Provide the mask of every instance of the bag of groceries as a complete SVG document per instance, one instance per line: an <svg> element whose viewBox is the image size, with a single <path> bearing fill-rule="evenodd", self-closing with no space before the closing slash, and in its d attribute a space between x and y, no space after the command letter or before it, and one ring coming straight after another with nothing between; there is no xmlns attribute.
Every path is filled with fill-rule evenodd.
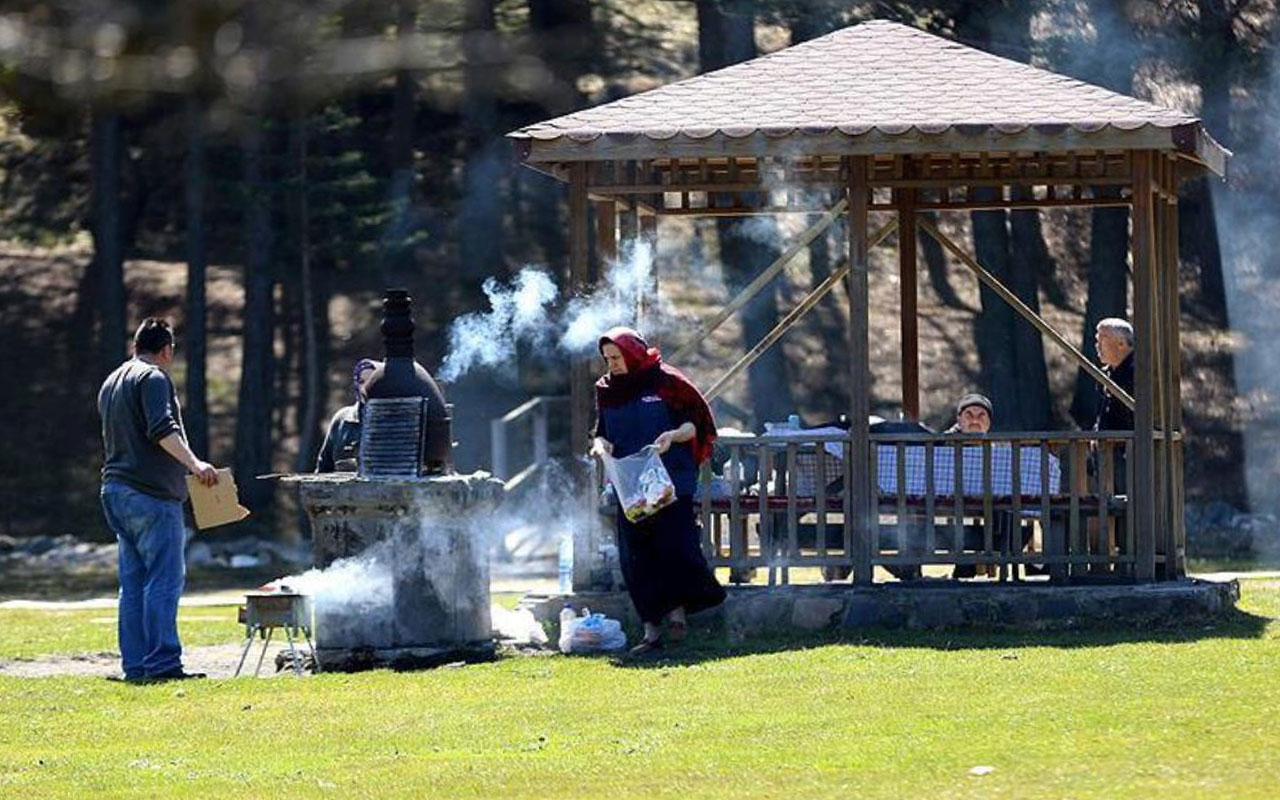
<svg viewBox="0 0 1280 800"><path fill-rule="evenodd" d="M570 617L562 622L558 648L565 653L613 652L625 648L627 642L625 634L622 630L620 621L598 613L592 614L585 608L583 617Z"/></svg>
<svg viewBox="0 0 1280 800"><path fill-rule="evenodd" d="M616 459L607 454L601 455L606 475L613 486L618 500L628 520L635 523L653 514L675 501L675 487L656 449L651 445L630 456Z"/></svg>

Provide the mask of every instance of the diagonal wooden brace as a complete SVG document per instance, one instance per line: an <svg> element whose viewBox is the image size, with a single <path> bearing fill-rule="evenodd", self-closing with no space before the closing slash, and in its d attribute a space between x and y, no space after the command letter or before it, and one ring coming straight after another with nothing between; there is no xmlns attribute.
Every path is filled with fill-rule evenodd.
<svg viewBox="0 0 1280 800"><path fill-rule="evenodd" d="M758 359L767 349L779 339L847 275L849 271L849 263L846 259L821 283L807 295L767 334L714 383L705 394L708 400L714 399L722 392L729 382ZM880 244L897 229L898 223L896 219L889 222L877 231L869 238L867 246L868 250Z"/></svg>
<svg viewBox="0 0 1280 800"><path fill-rule="evenodd" d="M997 294L1042 333L1047 336L1068 353L1070 357L1104 387L1109 393L1118 398L1131 410L1135 408L1135 399L1050 325L988 271L972 256L952 241L926 219L922 218L917 221L918 228L928 234L976 274L979 279Z"/></svg>
<svg viewBox="0 0 1280 800"><path fill-rule="evenodd" d="M843 214L848 204L847 199L843 199L798 237L796 241L768 267L726 305L706 324L670 357L673 362L678 363L697 348L705 338L745 305L757 294L800 252L822 233L838 218Z"/></svg>

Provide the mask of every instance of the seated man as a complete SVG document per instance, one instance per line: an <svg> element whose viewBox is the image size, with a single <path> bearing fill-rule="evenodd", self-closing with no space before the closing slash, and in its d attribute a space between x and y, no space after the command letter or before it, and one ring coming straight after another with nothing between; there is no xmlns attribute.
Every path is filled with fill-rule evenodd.
<svg viewBox="0 0 1280 800"><path fill-rule="evenodd" d="M961 397L956 407L956 418L954 424L944 432L947 433L983 434L990 431L992 424L993 405L985 395L973 391Z"/></svg>

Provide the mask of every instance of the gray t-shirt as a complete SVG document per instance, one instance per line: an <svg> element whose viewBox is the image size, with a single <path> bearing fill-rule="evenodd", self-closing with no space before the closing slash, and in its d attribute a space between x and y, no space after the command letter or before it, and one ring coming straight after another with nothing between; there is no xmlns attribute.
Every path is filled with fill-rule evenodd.
<svg viewBox="0 0 1280 800"><path fill-rule="evenodd" d="M160 368L135 358L124 363L107 377L98 394L98 408L102 423L105 460L102 472L103 483L118 482L155 497L182 502L188 497L185 481L186 468L159 446L158 441L175 432L185 439L180 408L173 383Z"/></svg>

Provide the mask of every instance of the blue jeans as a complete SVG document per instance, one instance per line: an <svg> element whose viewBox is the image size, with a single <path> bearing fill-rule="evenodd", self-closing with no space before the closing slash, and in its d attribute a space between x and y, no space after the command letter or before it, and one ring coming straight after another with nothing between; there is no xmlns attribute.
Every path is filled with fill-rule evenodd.
<svg viewBox="0 0 1280 800"><path fill-rule="evenodd" d="M110 482L102 486L101 499L107 523L118 540L118 573L120 584L118 619L118 636L124 674L127 679L151 677L181 670L181 649L176 622L178 603L185 581L184 546L185 533L181 502L153 497L120 483Z"/></svg>

